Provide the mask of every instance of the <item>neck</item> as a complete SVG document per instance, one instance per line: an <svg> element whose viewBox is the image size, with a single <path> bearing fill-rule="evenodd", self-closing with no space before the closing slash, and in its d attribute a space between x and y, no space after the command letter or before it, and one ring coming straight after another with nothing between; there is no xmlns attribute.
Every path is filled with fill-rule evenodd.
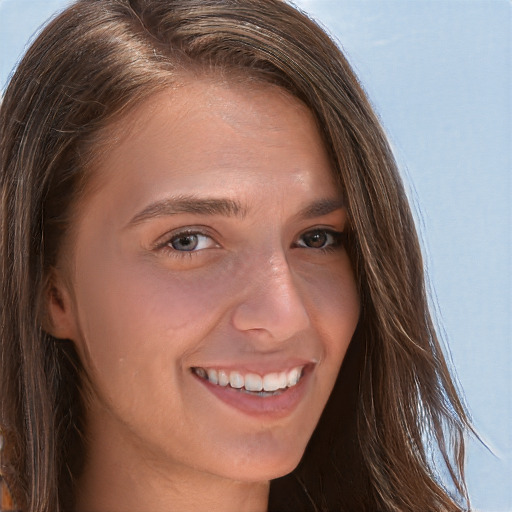
<svg viewBox="0 0 512 512"><path fill-rule="evenodd" d="M77 494L76 512L128 512L134 510L142 512L197 512L197 510L207 510L213 512L267 512L269 485L239 482L222 482L218 480L205 478L201 480L197 478L192 479L184 478L184 474L170 479L153 479L150 483L134 481L137 475L129 475L117 469L117 474L112 474L101 480L87 476L81 479Z"/></svg>

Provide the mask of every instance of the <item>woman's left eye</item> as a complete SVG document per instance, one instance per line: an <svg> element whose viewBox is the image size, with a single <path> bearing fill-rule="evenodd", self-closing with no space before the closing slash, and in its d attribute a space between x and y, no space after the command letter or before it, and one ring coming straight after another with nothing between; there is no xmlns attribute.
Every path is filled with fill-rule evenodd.
<svg viewBox="0 0 512 512"><path fill-rule="evenodd" d="M218 246L213 239L206 235L195 232L178 233L167 241L166 245L176 251L183 252L191 252Z"/></svg>
<svg viewBox="0 0 512 512"><path fill-rule="evenodd" d="M324 249L337 248L342 246L343 238L344 233L335 231L322 229L317 229L303 233L295 246L300 247L318 249Z"/></svg>

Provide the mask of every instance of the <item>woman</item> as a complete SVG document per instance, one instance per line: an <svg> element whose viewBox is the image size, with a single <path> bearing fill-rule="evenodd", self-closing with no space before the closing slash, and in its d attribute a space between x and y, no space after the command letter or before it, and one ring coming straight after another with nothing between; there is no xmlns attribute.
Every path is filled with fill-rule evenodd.
<svg viewBox="0 0 512 512"><path fill-rule="evenodd" d="M470 426L449 375L426 305L421 257L412 219L391 152L365 95L338 47L308 18L279 0L84 0L72 5L46 28L23 59L6 92L1 111L2 191L2 408L0 424L5 442L2 473L22 511L205 510L467 510L463 470L463 433ZM436 446L454 485L450 493L437 476L432 445Z"/></svg>

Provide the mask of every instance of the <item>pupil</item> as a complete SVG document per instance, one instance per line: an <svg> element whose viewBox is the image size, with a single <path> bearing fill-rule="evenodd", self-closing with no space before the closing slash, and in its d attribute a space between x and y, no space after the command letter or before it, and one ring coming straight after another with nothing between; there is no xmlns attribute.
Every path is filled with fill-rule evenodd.
<svg viewBox="0 0 512 512"><path fill-rule="evenodd" d="M190 235L182 236L172 241L171 244L174 249L184 251L192 251L197 247L198 243L198 239L197 235Z"/></svg>
<svg viewBox="0 0 512 512"><path fill-rule="evenodd" d="M324 246L327 240L327 235L323 232L318 231L309 234L305 236L305 242L307 246L314 248L320 248Z"/></svg>

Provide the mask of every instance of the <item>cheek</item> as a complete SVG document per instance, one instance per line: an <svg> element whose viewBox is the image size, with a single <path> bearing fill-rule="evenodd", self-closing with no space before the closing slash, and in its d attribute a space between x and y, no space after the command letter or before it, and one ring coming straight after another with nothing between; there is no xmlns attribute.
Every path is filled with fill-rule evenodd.
<svg viewBox="0 0 512 512"><path fill-rule="evenodd" d="M132 360L140 365L142 360L164 361L167 366L179 367L181 359L198 348L208 333L220 321L227 298L231 296L232 287L224 272L203 274L197 273L178 273L169 271L156 264L124 261L116 257L116 264L97 266L98 259L86 256L81 263L82 277L78 276L76 290L79 321L82 333L82 344L86 359L95 368L112 376L117 368Z"/></svg>
<svg viewBox="0 0 512 512"><path fill-rule="evenodd" d="M341 260L335 265L319 268L314 272L303 273L304 295L314 326L324 341L324 349L327 356L339 361L340 365L354 332L359 319L360 309L360 300L354 275L348 256L344 254Z"/></svg>

